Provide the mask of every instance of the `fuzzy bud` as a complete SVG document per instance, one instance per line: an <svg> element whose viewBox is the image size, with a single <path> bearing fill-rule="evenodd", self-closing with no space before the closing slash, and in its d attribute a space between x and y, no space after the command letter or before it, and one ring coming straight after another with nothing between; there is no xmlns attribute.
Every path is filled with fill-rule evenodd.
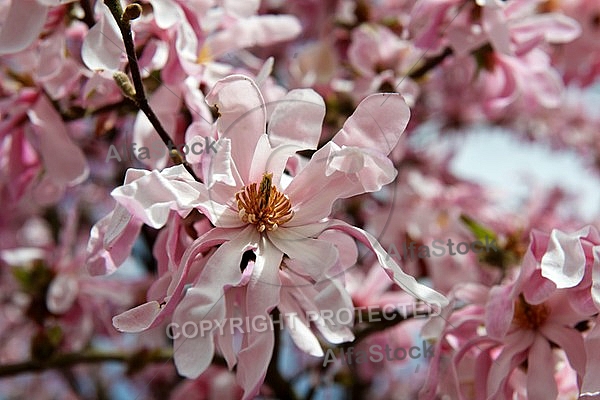
<svg viewBox="0 0 600 400"><path fill-rule="evenodd" d="M113 74L113 78L116 83L119 87L125 96L129 97L130 99L135 100L136 92L134 87L128 77L124 72L118 71Z"/></svg>
<svg viewBox="0 0 600 400"><path fill-rule="evenodd" d="M125 22L129 22L129 21L137 19L142 13L142 8L139 4L135 3L128 5L125 9L122 16L122 21Z"/></svg>

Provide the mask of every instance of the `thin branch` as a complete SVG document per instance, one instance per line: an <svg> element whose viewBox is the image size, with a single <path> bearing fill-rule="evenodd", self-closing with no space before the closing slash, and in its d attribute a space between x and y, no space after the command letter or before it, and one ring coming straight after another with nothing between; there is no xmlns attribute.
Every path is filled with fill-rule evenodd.
<svg viewBox="0 0 600 400"><path fill-rule="evenodd" d="M174 142L162 125L160 121L148 102L143 84L134 44L130 21L126 18L122 18L123 14L123 10L120 4L119 0L103 0L110 10L119 27L124 42L125 48L129 61L129 67L134 88L135 88L135 96L133 99L142 112L144 113L158 134L165 145L170 151L170 155L173 162L177 164L183 164L187 171L193 176L195 180L199 180L192 168L184 159L183 155L176 150L170 150L174 147Z"/></svg>
<svg viewBox="0 0 600 400"><path fill-rule="evenodd" d="M95 351L68 353L60 354L46 361L36 361L32 360L11 364L0 365L0 378L8 377L23 373L36 372L52 369L68 368L80 364L93 364L113 361L116 362L124 362L132 366L137 366L142 360L144 364L158 362L164 362L170 360L173 355L171 350L158 349L154 350L144 349L133 353L113 352L101 352Z"/></svg>
<svg viewBox="0 0 600 400"><path fill-rule="evenodd" d="M450 48L445 48L442 53L434 57L430 58L421 66L412 72L408 75L411 79L416 80L424 76L431 70L441 63L444 59L453 53Z"/></svg>
<svg viewBox="0 0 600 400"><path fill-rule="evenodd" d="M338 346L339 347L347 348L355 345L370 335L387 329L395 326L404 321L418 317L425 317L431 315L431 310L416 310L412 313L403 313L397 310L387 313L387 318L381 318L380 321L368 321L369 317L368 313L362 313L361 319L370 322L365 328L354 328L355 341L343 343ZM383 309L377 308L373 308L371 312L377 315L383 315ZM355 318L359 318L358 310Z"/></svg>

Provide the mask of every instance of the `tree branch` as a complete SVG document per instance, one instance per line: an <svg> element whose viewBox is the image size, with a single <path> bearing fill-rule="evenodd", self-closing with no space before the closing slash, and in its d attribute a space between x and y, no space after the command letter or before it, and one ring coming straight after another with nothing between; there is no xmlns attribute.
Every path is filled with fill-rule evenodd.
<svg viewBox="0 0 600 400"><path fill-rule="evenodd" d="M105 352L91 351L59 354L46 361L36 361L32 360L11 364L0 365L0 378L8 377L23 373L44 371L50 369L55 369L66 368L85 363L90 364L114 361L127 363L131 368L135 368L139 367L140 363L144 364L156 362L165 362L171 359L173 355L172 350L156 349L153 350L143 349L133 353L113 352Z"/></svg>
<svg viewBox="0 0 600 400"><path fill-rule="evenodd" d="M408 77L414 80L421 78L427 74L431 70L441 63L444 59L453 53L451 49L447 47L442 53L434 57L430 58L422 65L420 67L409 73Z"/></svg>
<svg viewBox="0 0 600 400"><path fill-rule="evenodd" d="M146 116L158 134L165 145L170 151L170 157L175 164L183 164L187 171L193 176L195 180L199 180L192 168L185 160L183 155L173 148L174 142L166 131L155 113L149 104L145 92L137 58L130 22L128 18L123 18L123 10L120 4L119 0L103 0L110 10L119 27L124 43L127 56L128 56L131 76L135 92L133 99L138 107Z"/></svg>

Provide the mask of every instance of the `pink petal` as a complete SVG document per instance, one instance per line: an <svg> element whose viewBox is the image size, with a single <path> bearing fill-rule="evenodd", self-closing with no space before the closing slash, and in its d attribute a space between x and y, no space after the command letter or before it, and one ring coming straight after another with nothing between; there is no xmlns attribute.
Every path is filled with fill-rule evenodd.
<svg viewBox="0 0 600 400"><path fill-rule="evenodd" d="M298 347L301 350L306 353L316 357L322 357L324 354L323 350L317 338L310 329L302 320L298 318L296 314L290 315L290 326L293 326L288 331L294 342Z"/></svg>
<svg viewBox="0 0 600 400"><path fill-rule="evenodd" d="M569 43L581 35L581 28L577 21L563 14L553 12L533 15L516 22L511 22L510 27L511 34L517 42L523 42L531 40L536 36L543 36L545 40L551 43Z"/></svg>
<svg viewBox="0 0 600 400"><path fill-rule="evenodd" d="M342 265L347 268L355 265L358 257L358 250L356 244L352 238L342 232L329 230L320 234L318 238L320 240L324 240L334 244L338 250L339 259Z"/></svg>
<svg viewBox="0 0 600 400"><path fill-rule="evenodd" d="M118 204L113 211L99 221L92 227L87 247L87 257L86 264L88 271L91 275L103 275L113 273L126 259L130 254L141 227L142 223L138 218L132 218L131 214L123 207Z"/></svg>
<svg viewBox="0 0 600 400"><path fill-rule="evenodd" d="M241 185L241 179L237 173L231 154L231 139L227 138L221 138L215 143L219 151L215 154L210 156L208 165L205 169L205 181L209 189L212 189L217 182L221 182L226 185L234 187L239 181ZM190 162L194 162L194 158L190 158Z"/></svg>
<svg viewBox="0 0 600 400"><path fill-rule="evenodd" d="M171 314L177 306L184 295L184 290L189 280L188 275L197 258L204 252L213 247L221 245L209 261L218 263L223 261L222 256L232 244L237 246L248 242L247 232L254 233L248 230L241 232L214 228L193 242L188 248L184 254L176 274L170 282L165 299L165 303L158 311L151 308L148 304L159 304L155 301L147 302L144 309L140 306L142 313L124 313L119 316L117 329L128 329L136 331L153 328L162 322L166 316ZM232 272L231 268L223 270L216 269L213 264L207 263L204 270L221 272L221 278L228 282L235 279L222 272ZM231 237L235 237L233 241L228 241ZM234 250L231 254L237 254ZM144 317L139 320L138 316ZM153 310L151 314L148 310Z"/></svg>
<svg viewBox="0 0 600 400"><path fill-rule="evenodd" d="M354 335L351 328L354 326L354 316L350 315L351 319L341 313L340 310L353 310L353 304L352 299L341 280L334 277L317 283L314 288L317 293L313 298L318 310L333 310L336 316L330 320L323 318L323 323L318 328L324 338L332 343L340 343L354 340Z"/></svg>
<svg viewBox="0 0 600 400"><path fill-rule="evenodd" d="M179 5L175 1L171 0L149 0L153 8L153 12L157 26L161 29L167 29L174 25L178 22L183 18L185 18L183 11Z"/></svg>
<svg viewBox="0 0 600 400"><path fill-rule="evenodd" d="M118 70L121 62L121 58L124 53L125 47L118 26L108 8L103 2L98 2L96 8L96 13L100 15L98 22L90 29L83 42L81 52L82 60L87 67L92 70L104 70L113 71Z"/></svg>
<svg viewBox="0 0 600 400"><path fill-rule="evenodd" d="M260 137L266 131L266 112L263 97L255 83L249 78L242 75L232 75L217 82L217 83L206 97L207 104L217 107L219 114L217 125L220 138L225 137L231 139L231 153L240 176L245 184L249 183L249 173L256 145Z"/></svg>
<svg viewBox="0 0 600 400"><path fill-rule="evenodd" d="M573 234L566 234L554 228L551 233L547 251L542 258L541 263L542 276L554 282L559 289L563 288L574 287L582 280L585 272L585 267L586 259L580 239L586 232L580 231Z"/></svg>
<svg viewBox="0 0 600 400"><path fill-rule="evenodd" d="M331 310L335 313L342 309L352 310L352 300L343 286L337 283L335 279L323 280L317 286L291 272L287 272L289 279L285 283L284 287L288 296L282 296L283 302L281 306L281 311L290 314L294 313L303 325L309 326L311 322L328 342L337 344L354 340L354 336L350 328L353 319L344 324L348 317L345 315L336 320L336 317L329 319L324 318L320 310ZM295 329L295 319L288 324L290 332ZM302 337L293 340L303 341ZM300 333L295 332L293 338ZM321 353L322 350L312 349Z"/></svg>
<svg viewBox="0 0 600 400"><path fill-rule="evenodd" d="M268 106L275 106L269 121L268 132L270 142L273 147L281 145L285 145L291 147L297 147L297 150L316 150L321 134L322 125L325 114L325 105L321 96L311 89L294 89L287 94L281 99Z"/></svg>
<svg viewBox="0 0 600 400"><path fill-rule="evenodd" d="M112 321L115 328L122 332L134 332L132 333L140 332L149 328L161 312L161 305L156 301L150 301L120 314L114 317Z"/></svg>
<svg viewBox="0 0 600 400"><path fill-rule="evenodd" d="M333 204L338 198L345 198L371 191L377 190L394 179L396 172L390 160L375 151L353 147L341 149L334 143L330 142L315 153L309 162L293 179L285 190L295 210L294 218L289 222L287 226L295 226L313 223L330 215Z"/></svg>
<svg viewBox="0 0 600 400"><path fill-rule="evenodd" d="M289 40L295 38L302 30L300 23L296 17L288 15L262 15L260 16L253 16L239 20L226 28L208 37L205 44L209 50L212 57L216 59L228 52L254 46L264 46L283 41Z"/></svg>
<svg viewBox="0 0 600 400"><path fill-rule="evenodd" d="M592 278L593 282L592 283L591 292L591 296L596 307L600 310L600 246L594 246L592 252L593 250L593 255Z"/></svg>
<svg viewBox="0 0 600 400"><path fill-rule="evenodd" d="M321 240L309 238L299 233L293 227L289 228L283 227L268 233L268 237L279 250L284 253L291 259L295 260L303 267L302 271L295 272L305 275L307 274L318 281L326 271L335 263L338 258L338 252L335 246L328 242Z"/></svg>
<svg viewBox="0 0 600 400"><path fill-rule="evenodd" d="M180 216L184 217L194 208L198 208L208 217L215 226L235 228L244 225L236 212L228 206L212 200L212 193L202 184L196 181L181 164L159 171L150 171L131 169L127 170L127 175L135 174L136 178L113 190L111 195L131 213L147 224L155 228L159 228L165 225L169 217L171 210L178 212Z"/></svg>
<svg viewBox="0 0 600 400"><path fill-rule="evenodd" d="M46 302L49 311L56 314L63 314L71 308L79 293L79 287L77 279L73 276L65 274L60 274L51 282L46 295Z"/></svg>
<svg viewBox="0 0 600 400"><path fill-rule="evenodd" d="M546 69L543 71L532 73L531 79L529 79L528 83L531 87L532 94L536 97L537 101L543 106L549 108L559 107L561 105L564 88L560 74L556 71L551 69Z"/></svg>
<svg viewBox="0 0 600 400"><path fill-rule="evenodd" d="M519 331L508 336L505 341L505 346L501 353L493 362L489 375L487 385L487 390L488 398L491 398L499 392L514 368L527 358L527 354L526 350L533 344L536 336L534 332L530 331Z"/></svg>
<svg viewBox="0 0 600 400"><path fill-rule="evenodd" d="M491 43L496 51L504 54L511 55L510 42L510 32L507 25L507 21L503 10L495 1L491 1L484 6L482 12L482 24L484 29L488 35Z"/></svg>
<svg viewBox="0 0 600 400"><path fill-rule="evenodd" d="M427 303L443 307L449 304L448 299L444 296L436 291L424 285L417 282L414 277L405 273L387 253L374 237L367 232L338 220L332 220L329 224L328 229L334 229L342 231L353 237L362 243L375 253L378 259L380 264L388 274L401 288L413 296L422 300Z"/></svg>
<svg viewBox="0 0 600 400"><path fill-rule="evenodd" d="M595 324L591 331L586 335L585 342L586 362L585 373L581 387L581 396L593 396L600 395L600 381L598 378L598 371L600 371L600 324L596 318Z"/></svg>
<svg viewBox="0 0 600 400"><path fill-rule="evenodd" d="M548 340L553 342L564 350L572 368L581 376L585 373L586 363L586 352L583 338L581 333L574 329L560 325L551 323L541 327L541 332Z"/></svg>
<svg viewBox="0 0 600 400"><path fill-rule="evenodd" d="M47 16L48 8L35 0L13 0L10 5L10 9L4 19L4 23L0 32L0 54L4 54L20 52L32 44L41 32Z"/></svg>
<svg viewBox="0 0 600 400"><path fill-rule="evenodd" d="M260 0L246 0L242 2L238 0L223 0L223 7L227 13L237 17L243 17L247 18L257 13L260 5Z"/></svg>
<svg viewBox="0 0 600 400"><path fill-rule="evenodd" d="M256 259L252 276L247 288L246 315L252 317L260 315L270 318L269 313L279 302L279 293L281 284L278 275L283 254L269 242L266 238L262 235L256 254ZM245 334L243 347L238 356L237 382L244 390L244 398L253 398L258 392L266 374L267 368L271 359L274 343L274 333L270 330L259 332L251 330Z"/></svg>
<svg viewBox="0 0 600 400"><path fill-rule="evenodd" d="M527 398L531 400L545 400L557 398L558 392L557 386L554 377L554 362L550 345L543 336L537 335L529 352L527 375Z"/></svg>
<svg viewBox="0 0 600 400"><path fill-rule="evenodd" d="M132 137L132 147L134 143L142 156L140 149L143 147L147 147L149 155L141 157L140 161L152 168L162 169L166 166L169 159L168 153L168 149L158 135L156 131L144 113L139 111L136 117L133 128ZM166 85L162 85L149 97L149 104L153 109L159 120L167 132L171 132L175 131L176 125L176 117L181 105L181 88L178 86L170 87ZM183 143L172 143L180 151Z"/></svg>
<svg viewBox="0 0 600 400"><path fill-rule="evenodd" d="M356 147L345 147L337 151L333 152L330 157L325 171L326 175L330 175L337 171L342 172L353 177L361 187L362 193L379 191L385 185L393 181L396 176L397 172L391 160L381 153L367 149L363 149Z"/></svg>
<svg viewBox="0 0 600 400"><path fill-rule="evenodd" d="M515 76L515 70L518 70L518 64L515 68L515 63L508 57L498 53L496 56L496 64L494 70L481 76L485 76L484 82L487 101L485 106L492 112L497 112L504 109L516 99L519 93L519 84Z"/></svg>
<svg viewBox="0 0 600 400"><path fill-rule="evenodd" d="M67 129L58 113L45 96L40 96L38 100L27 113L30 119L35 138L31 141L38 144L38 149L42 157L47 176L59 186L79 184L87 178L89 171L85 156L81 150L71 139L67 134Z"/></svg>
<svg viewBox="0 0 600 400"><path fill-rule="evenodd" d="M187 292L175 311L173 321L180 330L186 329L187 337L182 334L175 338L173 343L174 353L174 362L178 373L187 378L195 379L207 369L213 360L215 347L212 330L216 325L216 321L221 322L225 314L224 300L222 294L215 299L207 296L206 288L192 287ZM207 331L201 323L206 321L211 322L212 329ZM190 322L198 328L198 332L194 335L195 330L188 328Z"/></svg>
<svg viewBox="0 0 600 400"><path fill-rule="evenodd" d="M576 289L568 295L569 304L576 313L580 315L592 315L598 312L599 304L595 303L594 295L594 291L599 289L594 287L594 284L592 284L592 289L590 294L590 288L582 286L581 288Z"/></svg>
<svg viewBox="0 0 600 400"><path fill-rule="evenodd" d="M112 190L111 195L132 214L139 218L145 223L154 228L159 228L165 225L170 214L170 210L177 210L183 217L193 209L192 203L199 197L201 187L194 187L195 180L180 164L160 172L156 170L152 171L129 169L126 174L140 174L144 175Z"/></svg>
<svg viewBox="0 0 600 400"><path fill-rule="evenodd" d="M347 119L342 128L331 140L340 146L350 146L373 149L387 155L397 144L408 123L410 116L410 109L400 94L373 94L364 99L357 107L354 113Z"/></svg>
<svg viewBox="0 0 600 400"><path fill-rule="evenodd" d="M526 301L530 304L540 304L546 300L555 292L556 288L555 283L541 275L541 270L537 269L531 274L526 286L523 289L523 294Z"/></svg>
<svg viewBox="0 0 600 400"><path fill-rule="evenodd" d="M509 330L513 318L514 310L514 298L510 295L513 289L513 285L507 286L495 286L490 291L490 295L488 304L486 308L486 329L490 337L497 339L503 338Z"/></svg>
<svg viewBox="0 0 600 400"><path fill-rule="evenodd" d="M248 227L243 231L236 233L237 235L221 245L211 257L200 275L195 286L188 289L181 304L177 307L173 320L181 326L189 320L199 324L203 321L222 321L225 316L225 302L223 298L227 289L236 286L243 277L239 268L243 252L256 245L257 234L254 227ZM209 331L203 330L204 335L199 334L193 337L175 339L174 346L175 352L174 356L177 369L180 374L189 378L194 378L200 375L210 364L213 357L214 347L212 332L216 328L216 324L212 324ZM268 276L264 276L265 284L277 284ZM194 256L184 258L188 260L193 260ZM182 261L183 266L190 261Z"/></svg>

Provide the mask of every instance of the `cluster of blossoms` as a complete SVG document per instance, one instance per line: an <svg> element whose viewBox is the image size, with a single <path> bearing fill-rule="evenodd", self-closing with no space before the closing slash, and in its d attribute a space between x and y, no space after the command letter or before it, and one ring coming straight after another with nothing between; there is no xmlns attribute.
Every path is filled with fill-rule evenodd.
<svg viewBox="0 0 600 400"><path fill-rule="evenodd" d="M460 135L475 126L500 127L517 138L576 152L594 172L600 167L599 116L587 103L600 74L600 2L593 0L137 0L0 0L0 398L220 398L533 399L600 398L600 232L598 216L586 218L572 211L573 199L559 189L533 189L527 199L509 212L488 188L457 175L451 166L458 152L444 141L426 148L418 143L423 130L435 124L437 138ZM429 243L478 243L481 248L430 256ZM418 257L397 252L409 244Z"/></svg>

